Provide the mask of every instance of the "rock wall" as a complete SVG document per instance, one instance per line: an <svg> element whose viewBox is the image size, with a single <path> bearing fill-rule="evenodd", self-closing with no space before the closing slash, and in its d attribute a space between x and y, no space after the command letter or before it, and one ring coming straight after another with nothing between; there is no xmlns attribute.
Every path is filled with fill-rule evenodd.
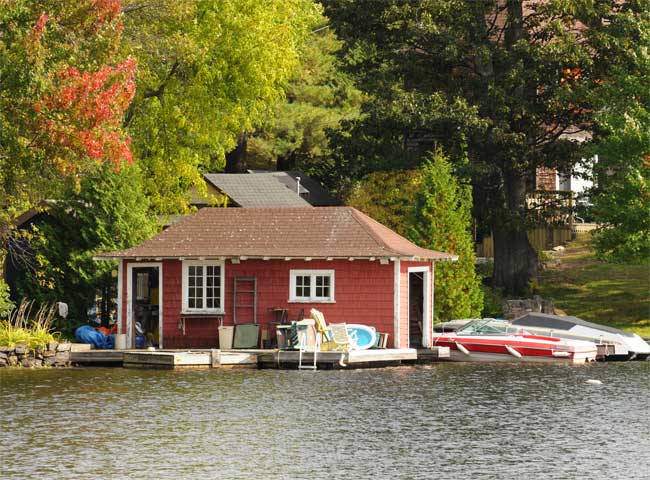
<svg viewBox="0 0 650 480"><path fill-rule="evenodd" d="M511 320L530 312L538 312L550 314L556 313L552 299L544 299L539 296L535 296L530 299L517 299L505 300L503 303L503 315L506 320Z"/></svg>
<svg viewBox="0 0 650 480"><path fill-rule="evenodd" d="M7 367L24 367L28 368L41 367L67 367L71 366L70 357L71 343L64 343L50 342L44 347L39 347L35 350L31 350L24 345L17 345L14 347L0 346L0 368Z"/></svg>

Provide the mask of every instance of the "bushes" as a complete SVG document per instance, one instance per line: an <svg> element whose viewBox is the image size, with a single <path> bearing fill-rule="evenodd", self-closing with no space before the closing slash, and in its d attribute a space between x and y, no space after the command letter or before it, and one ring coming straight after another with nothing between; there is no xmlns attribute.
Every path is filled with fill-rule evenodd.
<svg viewBox="0 0 650 480"><path fill-rule="evenodd" d="M14 307L14 304L10 301L9 287L1 277L0 279L0 319L7 318Z"/></svg>
<svg viewBox="0 0 650 480"><path fill-rule="evenodd" d="M45 347L49 342L56 341L59 335L55 333L51 333L52 322L55 312L55 305L44 305L39 308L34 318L29 319L33 306L33 302L23 300L18 308L14 309L6 320L0 321L0 346L14 347L17 345L26 345L29 349L34 350L40 347Z"/></svg>

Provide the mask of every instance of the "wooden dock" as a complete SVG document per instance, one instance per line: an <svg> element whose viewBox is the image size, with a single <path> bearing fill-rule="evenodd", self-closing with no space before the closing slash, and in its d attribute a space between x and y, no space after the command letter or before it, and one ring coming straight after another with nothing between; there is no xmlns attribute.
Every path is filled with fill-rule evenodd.
<svg viewBox="0 0 650 480"><path fill-rule="evenodd" d="M123 357L124 351L120 350L92 350L88 349L84 351L71 351L70 356L70 360L73 364L88 365L121 366L123 362Z"/></svg>
<svg viewBox="0 0 650 480"><path fill-rule="evenodd" d="M223 351L215 349L207 351L129 351L124 353L123 367L128 368L160 368L165 369L188 368L257 368L258 362L257 355L248 352L228 351Z"/></svg>
<svg viewBox="0 0 650 480"><path fill-rule="evenodd" d="M314 354L316 358L317 369L321 368L330 369L383 367L393 365L398 365L405 361L417 361L417 349L376 349L345 352L303 352L302 357L302 366L314 365ZM261 353L258 358L260 368L294 369L299 367L300 352L293 350L274 350Z"/></svg>
<svg viewBox="0 0 650 480"><path fill-rule="evenodd" d="M450 358L450 348L443 346L437 346L430 348L421 348L417 350L417 363L429 363L433 362L449 360Z"/></svg>
<svg viewBox="0 0 650 480"><path fill-rule="evenodd" d="M71 361L76 364L86 366L122 366L126 368L176 369L181 368L269 368L292 369L299 368L300 351L271 349L263 350L224 350L212 349L208 350L89 350L71 353ZM367 368L419 363L429 363L445 359L450 355L447 347L435 347L431 349L376 349L346 352L315 352L317 369ZM302 365L314 365L314 353L304 352L302 356Z"/></svg>

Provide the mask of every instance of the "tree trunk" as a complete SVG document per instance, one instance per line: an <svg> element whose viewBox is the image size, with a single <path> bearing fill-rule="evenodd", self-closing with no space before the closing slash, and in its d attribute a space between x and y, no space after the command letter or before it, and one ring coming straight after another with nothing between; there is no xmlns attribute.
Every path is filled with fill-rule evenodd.
<svg viewBox="0 0 650 480"><path fill-rule="evenodd" d="M502 288L505 294L521 296L527 294L530 279L536 275L538 263L537 254L530 244L528 238L524 219L526 195L526 179L524 175L508 172L504 172L504 185L503 185L507 210L502 219L498 219L493 225L494 257L494 270L492 280L493 287Z"/></svg>
<svg viewBox="0 0 650 480"><path fill-rule="evenodd" d="M243 133L239 136L237 146L230 152L226 154L226 160L225 173L246 173L247 167L247 134Z"/></svg>
<svg viewBox="0 0 650 480"><path fill-rule="evenodd" d="M537 258L536 253L529 243L526 231L509 228L501 228L493 230L494 250L494 271L492 279L492 286L503 289L505 295L525 296L529 290L529 281L537 273Z"/></svg>
<svg viewBox="0 0 650 480"><path fill-rule="evenodd" d="M529 289L529 281L536 274L538 262L536 253L529 242L526 229L526 175L513 166L520 162L515 159L507 159L504 165L510 165L502 171L503 187L503 194L505 210L498 218L494 219L492 227L494 246L494 269L492 281L494 287L502 288L505 294L512 295L525 295ZM507 21L504 39L506 48L512 49L516 43L524 37L523 16L523 7L522 0L507 0ZM524 97L527 93L526 86L522 85L513 91L513 95ZM524 156L527 152L521 152Z"/></svg>

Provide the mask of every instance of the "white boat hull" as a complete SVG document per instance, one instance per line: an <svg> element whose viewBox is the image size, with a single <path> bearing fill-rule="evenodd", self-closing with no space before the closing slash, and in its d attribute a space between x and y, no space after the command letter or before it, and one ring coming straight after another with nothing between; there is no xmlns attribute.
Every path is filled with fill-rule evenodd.
<svg viewBox="0 0 650 480"><path fill-rule="evenodd" d="M526 356L518 357L511 355L489 353L487 352L471 352L469 356L458 350L454 350L450 348L450 356L448 360L458 362L489 362L528 363L581 364L595 361L595 356L591 355L578 355L573 358L567 357L539 356Z"/></svg>

